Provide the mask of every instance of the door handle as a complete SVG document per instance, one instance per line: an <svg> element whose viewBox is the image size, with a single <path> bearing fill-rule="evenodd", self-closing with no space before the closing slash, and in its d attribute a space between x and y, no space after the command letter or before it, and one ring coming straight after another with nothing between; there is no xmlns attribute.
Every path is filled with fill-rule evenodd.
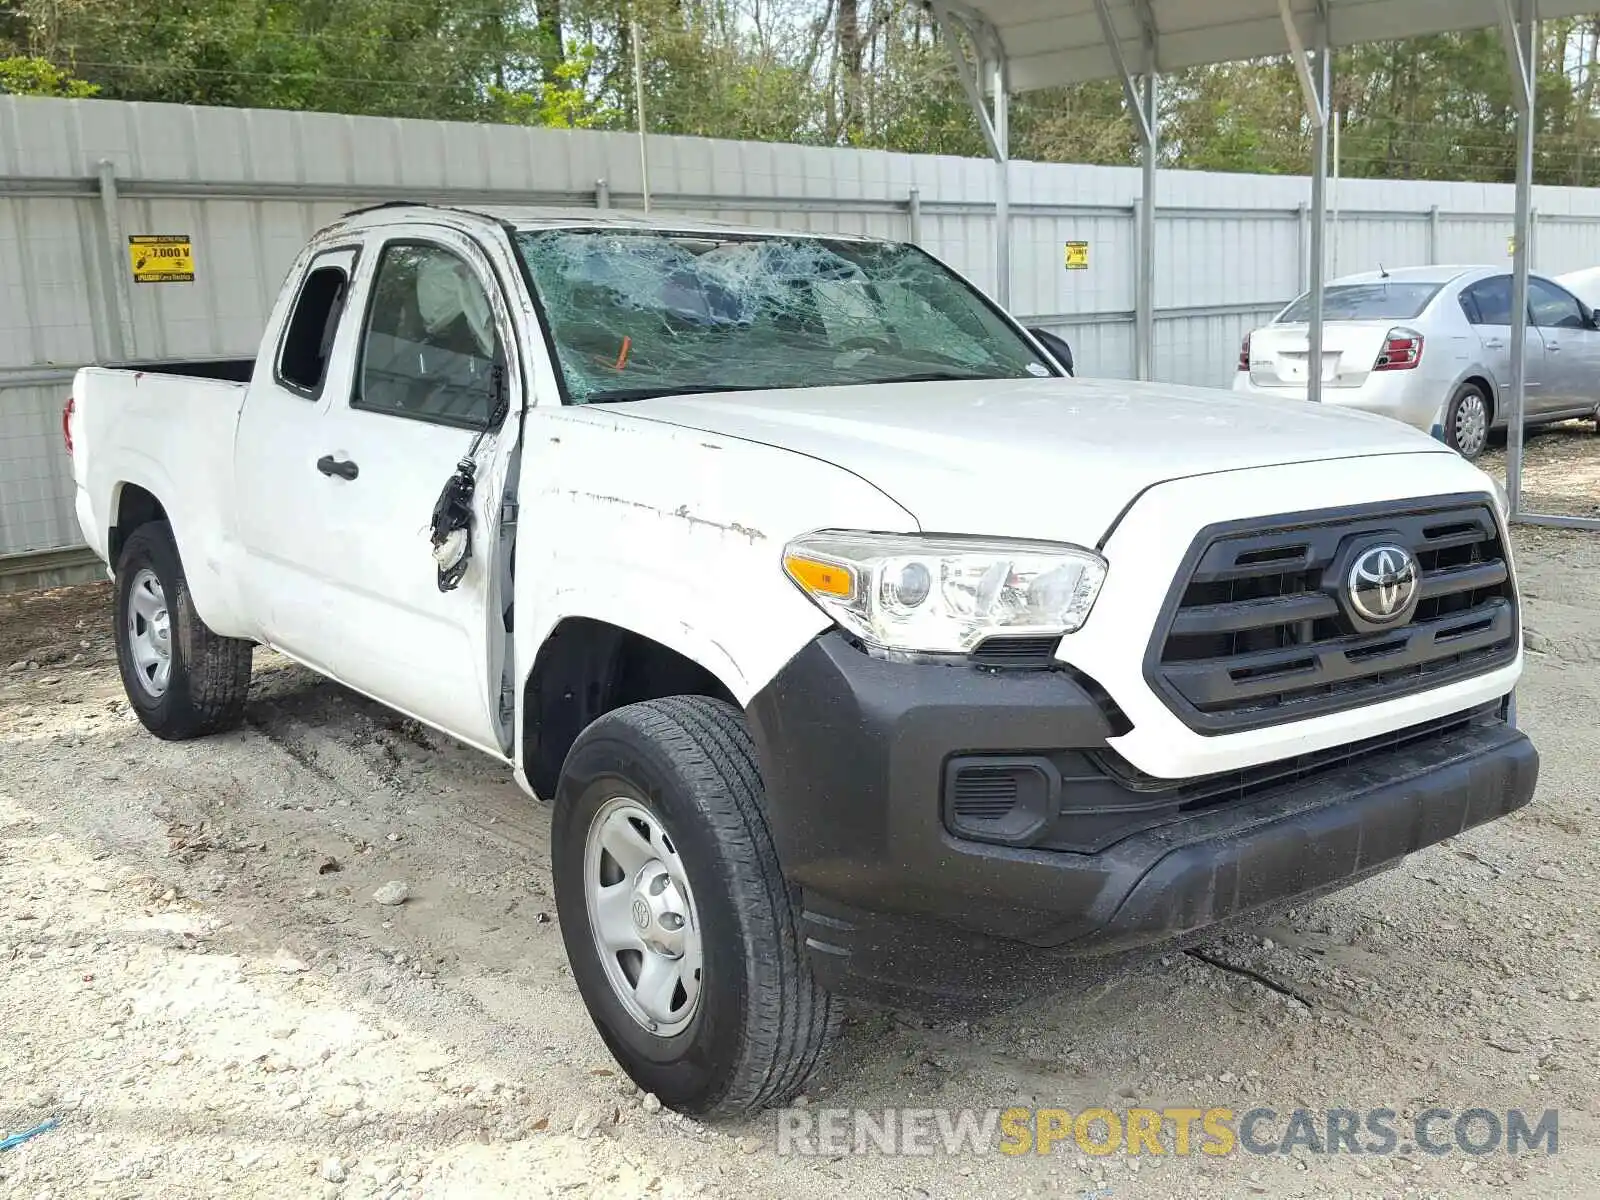
<svg viewBox="0 0 1600 1200"><path fill-rule="evenodd" d="M1497 338L1495 339L1488 339L1483 342L1484 348L1496 350L1504 349L1506 344L1503 340Z"/></svg>
<svg viewBox="0 0 1600 1200"><path fill-rule="evenodd" d="M1547 342L1545 347L1548 352L1553 353L1559 353L1561 350L1561 345L1556 342Z"/></svg>
<svg viewBox="0 0 1600 1200"><path fill-rule="evenodd" d="M339 477L349 481L355 480L359 473L358 464L348 460L342 461L336 460L330 455L324 455L317 462L317 469L325 475Z"/></svg>

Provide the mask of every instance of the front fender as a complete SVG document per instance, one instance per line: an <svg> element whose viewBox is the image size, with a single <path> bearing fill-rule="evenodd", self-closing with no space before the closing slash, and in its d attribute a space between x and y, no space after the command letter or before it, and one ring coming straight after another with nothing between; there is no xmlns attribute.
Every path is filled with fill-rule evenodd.
<svg viewBox="0 0 1600 1200"><path fill-rule="evenodd" d="M631 631L675 651L713 674L738 703L746 705L786 663L832 622L789 580L782 567L782 552L788 540L821 527L917 532L914 518L880 491L847 471L789 451L602 411L571 409L529 412L522 460L515 589L518 728L523 728L526 684L542 645L562 620L585 617Z"/></svg>

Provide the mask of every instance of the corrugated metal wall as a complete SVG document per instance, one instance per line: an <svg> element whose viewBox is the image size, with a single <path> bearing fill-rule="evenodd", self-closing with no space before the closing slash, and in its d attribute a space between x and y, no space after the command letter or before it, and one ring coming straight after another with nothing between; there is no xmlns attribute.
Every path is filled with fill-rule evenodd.
<svg viewBox="0 0 1600 1200"><path fill-rule="evenodd" d="M78 545L69 472L59 433L60 406L73 368L94 361L250 355L288 263L313 229L358 203L397 198L637 207L640 189L639 147L633 135L449 124L313 114L0 97L0 583L25 566L35 578L64 561L36 555ZM653 137L648 151L655 206L666 213L915 239L987 288L994 278L993 165L953 158ZM1241 335L1304 287L1308 184L1305 179L1163 172L1158 181L1155 371L1161 380L1226 385ZM1139 171L1017 162L1012 166L1013 310L1070 337L1084 374L1131 375ZM1341 220L1330 247L1336 270L1450 261L1508 262L1511 188L1498 185L1345 181L1339 188ZM1600 262L1600 194L1537 188L1536 264L1562 268ZM129 280L125 238L136 233L192 235L198 265L195 283L136 286ZM1089 269L1064 270L1064 242L1090 242Z"/></svg>

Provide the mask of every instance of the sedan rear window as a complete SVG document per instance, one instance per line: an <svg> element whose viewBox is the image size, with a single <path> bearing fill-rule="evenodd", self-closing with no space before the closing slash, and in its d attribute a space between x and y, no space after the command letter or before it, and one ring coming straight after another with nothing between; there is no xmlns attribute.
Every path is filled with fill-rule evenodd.
<svg viewBox="0 0 1600 1200"><path fill-rule="evenodd" d="M1378 281L1377 282L1331 286L1324 290L1324 320L1406 319L1418 316L1440 290L1442 283ZM1278 324L1309 321L1309 292L1297 299L1276 318Z"/></svg>

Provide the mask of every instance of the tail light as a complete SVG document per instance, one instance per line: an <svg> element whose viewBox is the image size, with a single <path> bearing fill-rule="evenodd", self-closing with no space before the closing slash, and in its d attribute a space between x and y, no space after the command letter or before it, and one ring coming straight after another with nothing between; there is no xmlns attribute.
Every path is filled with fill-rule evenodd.
<svg viewBox="0 0 1600 1200"><path fill-rule="evenodd" d="M74 448L72 429L72 422L75 412L75 397L69 396L64 405L62 417L62 429L65 446L69 455L73 454Z"/></svg>
<svg viewBox="0 0 1600 1200"><path fill-rule="evenodd" d="M1396 328L1389 331L1373 366L1373 371L1411 370L1419 366L1424 346L1423 334L1410 329Z"/></svg>
<svg viewBox="0 0 1600 1200"><path fill-rule="evenodd" d="M1244 337L1241 345L1237 367L1238 371L1246 372L1250 371L1250 358L1251 336L1248 332Z"/></svg>

